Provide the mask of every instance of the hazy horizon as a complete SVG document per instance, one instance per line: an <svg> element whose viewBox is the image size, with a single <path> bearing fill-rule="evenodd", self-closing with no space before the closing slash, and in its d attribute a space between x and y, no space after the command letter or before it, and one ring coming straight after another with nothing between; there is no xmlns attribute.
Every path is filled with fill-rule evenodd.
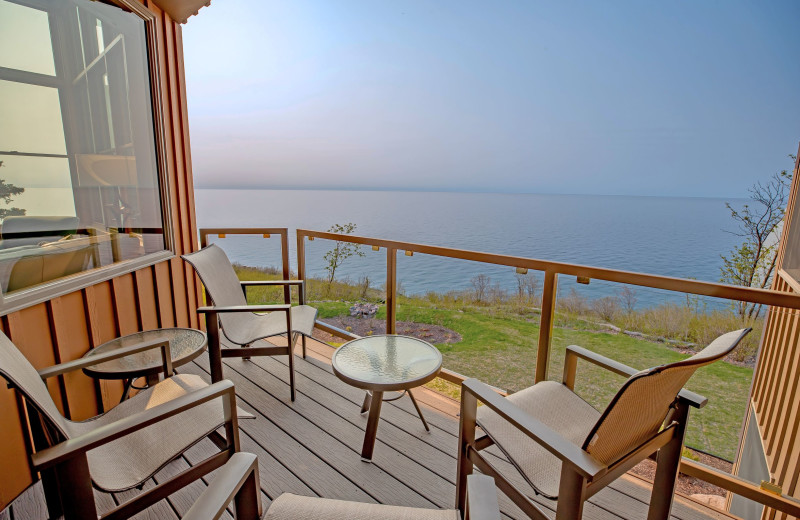
<svg viewBox="0 0 800 520"><path fill-rule="evenodd" d="M478 2L380 4L351 0L335 5L316 0L287 3L234 0L210 4L183 27L194 179L200 188L450 191L481 193L587 194L743 198L752 184L792 165L786 156L797 151L800 132L800 68L797 63L800 35L792 25L800 16L800 2L784 1L761 5L742 0L719 4L683 2L653 5L622 1L609 6L591 3L537 3L489 5Z"/></svg>
<svg viewBox="0 0 800 520"><path fill-rule="evenodd" d="M281 191L320 191L343 192L381 192L420 193L482 194L493 195L534 195L576 197L640 197L710 199L728 201L749 201L746 196L735 197L717 196L687 195L646 194L580 193L556 192L549 193L514 191L515 192L489 191L473 191L450 189L442 189L438 190L432 189L391 188L353 187L315 187L271 186L266 187L258 186L243 186L239 185L225 186L207 186L194 183L194 190L236 190L245 191L258 190Z"/></svg>

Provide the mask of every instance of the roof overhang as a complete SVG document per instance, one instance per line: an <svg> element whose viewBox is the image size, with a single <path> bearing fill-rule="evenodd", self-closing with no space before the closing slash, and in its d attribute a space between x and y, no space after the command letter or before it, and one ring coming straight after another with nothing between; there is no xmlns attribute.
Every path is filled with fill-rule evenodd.
<svg viewBox="0 0 800 520"><path fill-rule="evenodd" d="M180 23L186 23L189 17L196 14L202 7L210 5L211 0L154 0L154 2L174 20Z"/></svg>

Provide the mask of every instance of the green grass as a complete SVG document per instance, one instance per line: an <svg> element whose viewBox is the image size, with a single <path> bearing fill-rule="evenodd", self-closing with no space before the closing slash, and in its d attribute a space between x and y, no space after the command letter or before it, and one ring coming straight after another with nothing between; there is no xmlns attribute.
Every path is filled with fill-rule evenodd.
<svg viewBox="0 0 800 520"><path fill-rule="evenodd" d="M510 305L479 306L456 299L447 302L442 298L429 296L417 298L399 297L397 309L397 321L411 321L445 326L457 332L464 338L460 343L436 345L442 353L447 368L512 392L532 385L536 362L536 351L539 331L537 314L525 307ZM709 398L709 404L701 410L692 410L687 440L689 446L729 459L734 458L753 371L751 368L720 362L699 370L686 387ZM574 314L559 313L554 327L548 378L560 381L565 350L568 345L578 345L639 369L671 362L687 357L662 344L599 330L594 321ZM600 410L605 406L625 379L581 361L578 366L576 392ZM308 298L318 310L321 319L349 314L350 301L329 301L344 298L356 301L358 288L335 282L329 291L324 283L315 282L307 293ZM248 293L251 303L283 300L279 290L271 289ZM249 268L239 268L241 279L275 279L277 275ZM456 398L458 392L449 386L437 388ZM380 298L380 292L370 289L370 296L373 300ZM377 318L385 318L385 306L381 306Z"/></svg>

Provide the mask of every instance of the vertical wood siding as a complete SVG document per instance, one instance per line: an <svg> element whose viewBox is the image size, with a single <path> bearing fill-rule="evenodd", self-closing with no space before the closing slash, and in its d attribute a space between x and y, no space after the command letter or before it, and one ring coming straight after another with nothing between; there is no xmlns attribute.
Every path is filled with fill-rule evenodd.
<svg viewBox="0 0 800 520"><path fill-rule="evenodd" d="M771 308L767 317L751 395L754 412L761 435L768 466L772 481L781 486L785 494L800 498L800 486L798 482L800 475L800 311L777 308ZM789 244L788 226L797 207L797 200L800 195L800 173L796 164L789 203L787 207L786 228L783 234L778 257L778 267L782 266L787 247L800 247L800 244ZM798 283L782 272L775 276L772 289L783 292L798 292ZM789 519L787 515L765 508L762 519Z"/></svg>
<svg viewBox="0 0 800 520"><path fill-rule="evenodd" d="M186 269L181 259L177 257L169 260L7 315L0 318L0 327L35 366L40 368L81 357L91 348L122 334L175 325L197 327L198 285L193 272ZM177 255L192 251L198 247L190 157L181 32L181 27L151 2L143 2L157 16L158 54L161 70L161 88L166 139L167 170L170 181L169 199L173 209L170 223L174 233ZM26 426L22 423L14 392L0 384L0 456L5 468L0 474L0 511L32 482L25 447ZM122 391L122 383L113 381L99 383L78 372L48 382L49 389L60 409L74 420L86 419L118 402Z"/></svg>

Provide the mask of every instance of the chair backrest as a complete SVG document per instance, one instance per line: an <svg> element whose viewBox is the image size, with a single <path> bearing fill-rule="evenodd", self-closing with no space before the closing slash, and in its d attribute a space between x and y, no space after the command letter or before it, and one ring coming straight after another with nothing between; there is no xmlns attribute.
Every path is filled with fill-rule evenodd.
<svg viewBox="0 0 800 520"><path fill-rule="evenodd" d="M215 306L238 306L247 304L240 282L229 259L223 250L214 243L196 252L182 255L183 259L193 266L205 287L207 294ZM230 333L236 330L251 317L249 313L223 313L219 315L220 323L225 334L231 341L236 341Z"/></svg>
<svg viewBox="0 0 800 520"><path fill-rule="evenodd" d="M693 356L684 360L642 371L630 377L616 394L591 431L584 443L583 448L603 463L612 464L649 439L659 431L682 388L697 369L722 358L732 351L751 329L747 328L723 334L701 351Z"/></svg>
<svg viewBox="0 0 800 520"><path fill-rule="evenodd" d="M36 370L5 334L0 331L0 375L16 387L25 397L29 403L34 405L65 437L69 438L71 429L69 423L61 414L55 404L45 384L39 376Z"/></svg>

